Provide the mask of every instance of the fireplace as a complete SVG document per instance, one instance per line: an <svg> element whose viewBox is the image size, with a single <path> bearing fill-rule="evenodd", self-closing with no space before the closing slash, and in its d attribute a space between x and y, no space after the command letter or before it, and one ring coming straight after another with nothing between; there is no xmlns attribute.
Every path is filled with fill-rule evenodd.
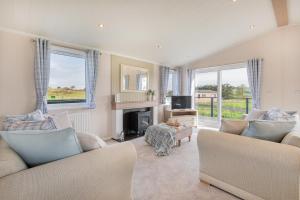
<svg viewBox="0 0 300 200"><path fill-rule="evenodd" d="M123 110L123 123L124 141L128 140L143 136L144 135L147 128L151 125L153 125L153 108L141 108L137 109L127 109Z"/></svg>

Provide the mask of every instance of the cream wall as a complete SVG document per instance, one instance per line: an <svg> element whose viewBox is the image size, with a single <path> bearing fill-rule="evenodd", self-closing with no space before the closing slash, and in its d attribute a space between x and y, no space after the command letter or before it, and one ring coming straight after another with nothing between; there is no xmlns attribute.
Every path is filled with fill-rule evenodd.
<svg viewBox="0 0 300 200"><path fill-rule="evenodd" d="M194 68L203 68L246 61L251 58L260 57L264 59L263 76L262 99L262 108L267 109L273 107L279 107L286 110L296 110L300 111L300 26L290 26L282 28L276 30L249 41L245 42L233 47L226 49L208 57L198 60L190 65Z"/></svg>
<svg viewBox="0 0 300 200"><path fill-rule="evenodd" d="M27 113L33 111L35 108L35 97L34 74L34 44L31 38L27 36L8 32L0 31L0 109L0 116ZM97 108L93 110L85 109L66 109L70 113L83 111L90 112L92 123L91 127L92 133L96 134L104 138L111 136L111 67L111 55L104 53L100 57L100 62L96 94L96 102ZM50 112L60 112L60 110L50 110Z"/></svg>

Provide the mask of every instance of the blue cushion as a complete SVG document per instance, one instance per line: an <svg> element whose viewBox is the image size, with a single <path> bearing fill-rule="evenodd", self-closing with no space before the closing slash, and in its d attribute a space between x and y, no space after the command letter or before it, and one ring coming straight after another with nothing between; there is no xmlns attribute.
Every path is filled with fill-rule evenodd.
<svg viewBox="0 0 300 200"><path fill-rule="evenodd" d="M31 167L72 156L78 154L82 152L82 150L75 132L73 128L65 128L67 129L53 130L38 130L8 131L4 131L0 132L2 137L8 144L12 149L20 155L27 165Z"/></svg>
<svg viewBox="0 0 300 200"><path fill-rule="evenodd" d="M249 123L249 127L244 130L242 134L243 136L252 137L259 139L272 141L275 142L281 142L284 137L295 127L296 123L295 121L276 121L260 120L256 120L254 121L250 121Z"/></svg>

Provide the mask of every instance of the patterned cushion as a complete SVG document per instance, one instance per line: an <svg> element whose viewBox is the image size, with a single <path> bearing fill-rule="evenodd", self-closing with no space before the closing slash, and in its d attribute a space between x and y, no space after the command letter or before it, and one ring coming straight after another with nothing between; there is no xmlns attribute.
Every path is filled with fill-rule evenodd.
<svg viewBox="0 0 300 200"><path fill-rule="evenodd" d="M268 111L268 112L264 114L264 120L281 121L295 121L295 113L291 112L291 114L280 110L281 109L276 108L272 108L272 109Z"/></svg>
<svg viewBox="0 0 300 200"><path fill-rule="evenodd" d="M56 127L52 118L48 117L46 120L40 121L30 121L12 120L4 121L4 130L6 131L25 130L46 130L55 129Z"/></svg>
<svg viewBox="0 0 300 200"><path fill-rule="evenodd" d="M40 110L36 110L32 112L24 115L15 115L7 116L5 117L5 121L20 121L18 120L25 121L41 121L45 120L45 118L43 114Z"/></svg>

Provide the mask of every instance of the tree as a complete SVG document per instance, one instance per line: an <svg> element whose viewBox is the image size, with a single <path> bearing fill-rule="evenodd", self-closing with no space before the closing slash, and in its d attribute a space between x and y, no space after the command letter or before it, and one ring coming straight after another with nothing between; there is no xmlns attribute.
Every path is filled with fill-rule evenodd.
<svg viewBox="0 0 300 200"><path fill-rule="evenodd" d="M73 85L70 87L73 91L75 88L75 86Z"/></svg>
<svg viewBox="0 0 300 200"><path fill-rule="evenodd" d="M234 86L232 86L229 84L222 84L222 97L225 99L230 99L234 97L234 92L233 94L234 89Z"/></svg>

